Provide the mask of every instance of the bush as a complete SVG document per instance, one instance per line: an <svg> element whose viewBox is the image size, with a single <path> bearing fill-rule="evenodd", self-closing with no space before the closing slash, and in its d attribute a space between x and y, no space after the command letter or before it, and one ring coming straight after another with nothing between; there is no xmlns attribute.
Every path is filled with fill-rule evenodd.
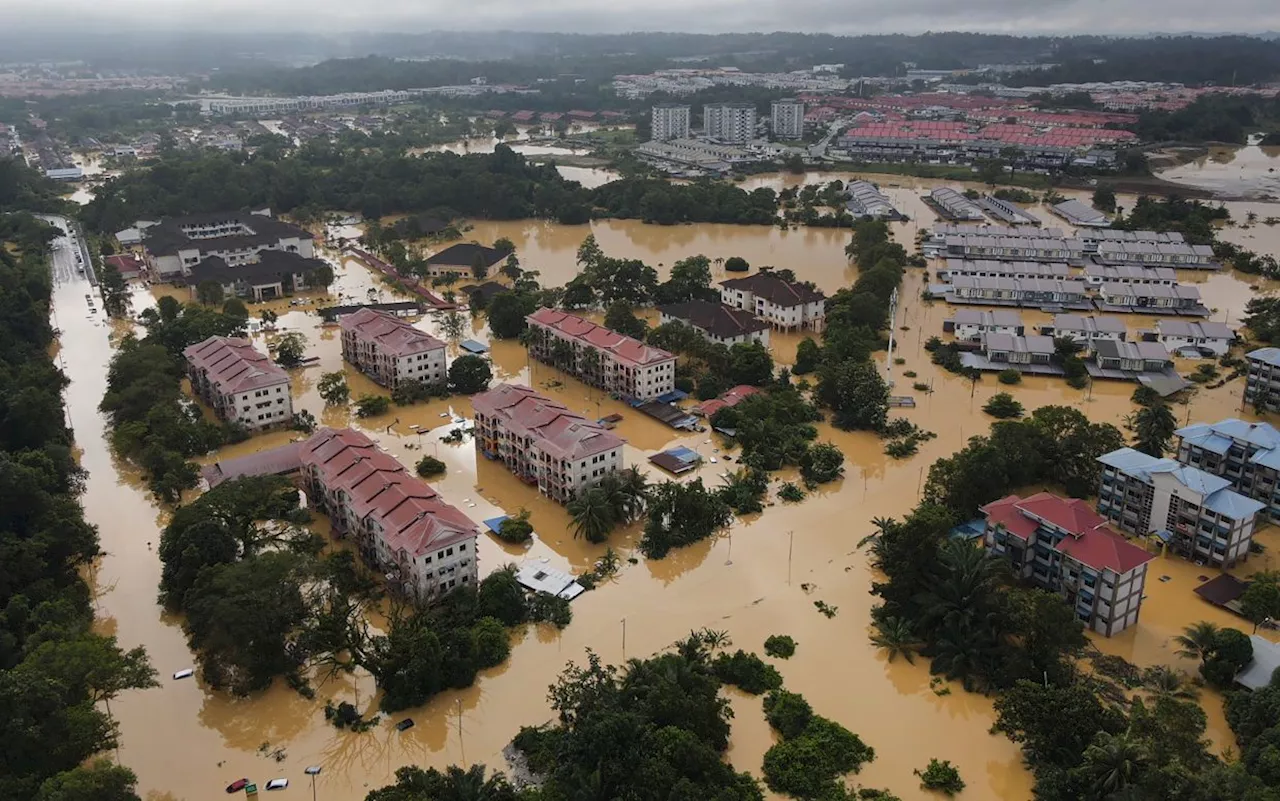
<svg viewBox="0 0 1280 801"><path fill-rule="evenodd" d="M912 384L914 391L927 392L930 390L930 384L921 382L917 382Z"/></svg>
<svg viewBox="0 0 1280 801"><path fill-rule="evenodd" d="M961 778L957 769L948 761L940 761L932 758L924 772L918 769L913 772L921 778L921 786L929 790L934 790L942 792L951 797L964 789L965 783Z"/></svg>
<svg viewBox="0 0 1280 801"><path fill-rule="evenodd" d="M492 377L492 372L488 361L478 356L467 354L458 357L450 366L448 372L450 386L458 393L470 395L486 390Z"/></svg>
<svg viewBox="0 0 1280 801"><path fill-rule="evenodd" d="M837 797L841 789L837 779L846 773L859 771L863 765L874 758L874 750L862 742L860 738L839 724L818 716L813 716L804 730L799 735L787 738L771 747L764 756L763 771L767 785L771 790L803 799L812 799Z"/></svg>
<svg viewBox="0 0 1280 801"><path fill-rule="evenodd" d="M999 382L1006 385L1014 385L1019 384L1022 380L1022 376L1021 372L1014 368L1010 368L1000 372L997 376Z"/></svg>
<svg viewBox="0 0 1280 801"><path fill-rule="evenodd" d="M984 412L998 419L1007 419L1021 417L1024 412L1023 406L1009 394L1001 392L993 396L983 408Z"/></svg>
<svg viewBox="0 0 1280 801"><path fill-rule="evenodd" d="M745 272L749 270L749 263L741 257L736 256L727 258L724 264L724 269L728 272Z"/></svg>
<svg viewBox="0 0 1280 801"><path fill-rule="evenodd" d="M799 736L807 728L813 716L812 707L802 695L779 688L765 696L763 703L764 712L769 725L785 738Z"/></svg>
<svg viewBox="0 0 1280 801"><path fill-rule="evenodd" d="M820 443L811 447L800 460L800 472L806 482L817 484L831 482L843 475L844 470L843 466L844 458L843 453L834 445L830 443Z"/></svg>
<svg viewBox="0 0 1280 801"><path fill-rule="evenodd" d="M718 654L712 664L712 671L722 682L736 686L745 692L755 695L780 688L782 684L782 677L774 667L765 663L757 656L739 649L732 655L724 653Z"/></svg>
<svg viewBox="0 0 1280 801"><path fill-rule="evenodd" d="M785 482L778 491L778 497L785 502L794 503L805 500L806 494L799 486L791 482Z"/></svg>
<svg viewBox="0 0 1280 801"><path fill-rule="evenodd" d="M444 462L430 455L425 455L417 462L416 471L419 476L423 478L427 478L443 474L447 471L447 466Z"/></svg>
<svg viewBox="0 0 1280 801"><path fill-rule="evenodd" d="M903 372L903 376L907 378L917 378L917 372L909 370Z"/></svg>
<svg viewBox="0 0 1280 801"><path fill-rule="evenodd" d="M769 656L778 658L787 659L794 655L796 648L795 640L791 637L786 635L772 635L765 640L764 647L765 653Z"/></svg>
<svg viewBox="0 0 1280 801"><path fill-rule="evenodd" d="M492 667L500 664L506 660L510 652L510 638L507 630L500 621L492 617L483 617L471 627L471 636L475 660L479 667Z"/></svg>
<svg viewBox="0 0 1280 801"><path fill-rule="evenodd" d="M508 543L519 544L531 541L534 529L529 521L529 512L523 509L515 515L507 517L500 525L497 534L499 538Z"/></svg>
<svg viewBox="0 0 1280 801"><path fill-rule="evenodd" d="M386 413L390 407L391 403L390 398L386 396L376 395L365 395L356 400L356 416L360 418L374 417Z"/></svg>

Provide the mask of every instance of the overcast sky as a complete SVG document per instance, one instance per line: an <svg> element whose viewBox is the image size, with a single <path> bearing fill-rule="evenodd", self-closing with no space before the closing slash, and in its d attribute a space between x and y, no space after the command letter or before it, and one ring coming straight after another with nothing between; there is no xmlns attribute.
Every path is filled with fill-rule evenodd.
<svg viewBox="0 0 1280 801"><path fill-rule="evenodd" d="M494 29L581 32L671 31L691 32L768 31L784 30L843 34L956 30L1031 34L1038 33L1253 32L1280 30L1280 0L909 0L539 0L210 0L56 0L49 4L33 4L26 0L0 0L0 19L31 25L48 22L140 27L237 30L296 29L335 34L354 31L400 31Z"/></svg>

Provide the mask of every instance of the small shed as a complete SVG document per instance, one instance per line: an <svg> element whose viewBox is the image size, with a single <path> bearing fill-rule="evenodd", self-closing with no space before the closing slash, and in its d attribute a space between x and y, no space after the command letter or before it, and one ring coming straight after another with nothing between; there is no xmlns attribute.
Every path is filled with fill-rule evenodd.
<svg viewBox="0 0 1280 801"><path fill-rule="evenodd" d="M517 581L528 590L535 592L542 592L566 599L571 601L586 590L572 575L549 567L541 562L524 563L517 569L516 576Z"/></svg>
<svg viewBox="0 0 1280 801"><path fill-rule="evenodd" d="M656 466L675 475L679 475L695 468L701 463L702 459L698 453L684 446L680 446L649 456L649 461Z"/></svg>
<svg viewBox="0 0 1280 801"><path fill-rule="evenodd" d="M489 352L489 347L482 343L471 339L467 339L459 343L459 347L469 353L476 354L483 354Z"/></svg>

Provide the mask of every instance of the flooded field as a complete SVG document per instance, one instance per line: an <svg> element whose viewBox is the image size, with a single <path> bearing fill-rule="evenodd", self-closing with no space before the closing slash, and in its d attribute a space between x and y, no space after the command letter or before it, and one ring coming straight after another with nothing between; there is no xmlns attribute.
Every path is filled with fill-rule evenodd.
<svg viewBox="0 0 1280 801"><path fill-rule="evenodd" d="M140 792L152 800L215 798L232 778L286 776L305 793L304 766L324 765L316 790L326 801L357 801L405 764L483 763L503 769L502 750L519 728L549 720L545 691L565 664L592 649L609 661L650 654L701 626L727 630L737 647L759 651L770 634L789 634L799 642L796 657L777 664L789 688L804 693L817 712L845 724L876 749L877 757L855 781L887 788L909 801L928 798L910 772L934 757L954 762L968 784L964 799L1027 799L1032 782L1013 743L987 732L994 719L990 700L955 688L949 696L934 693L925 661L889 663L868 641L873 573L856 543L869 533L872 516L902 516L916 503L928 466L990 426L980 407L1002 387L989 377L976 385L932 366L922 343L940 332L951 307L919 300L925 271L911 270L902 289L897 331L904 365L888 368L897 393L916 395L918 406L902 415L939 435L908 460L890 460L877 437L820 426L819 440L835 442L846 454L846 476L797 505L775 503L760 514L737 520L725 535L652 562L629 563L638 531L616 531L610 543L625 559L619 576L574 602L574 621L567 629L529 628L518 639L506 664L482 673L472 689L442 694L423 708L406 711L417 727L398 734L387 721L362 735L336 731L322 718L325 699L346 700L375 711L375 687L363 672L322 684L311 702L280 684L247 700L208 691L198 680L172 681L172 672L195 665L178 621L155 603L160 566L156 548L166 515L147 495L134 470L112 458L97 409L117 329L84 311L85 284L75 281L56 287L55 307L65 368L72 381L67 403L90 478L84 502L107 553L93 574L99 625L127 646L146 645L164 686L123 696L111 707L123 730L120 760L138 773ZM296 407L311 410L325 426L358 426L409 466L428 451L448 463L448 474L432 484L476 521L526 508L538 536L529 547L510 546L482 536L479 554L483 573L511 560L544 559L553 566L580 572L605 550L572 538L563 508L539 496L498 464L477 458L472 445L440 442L457 417L472 414L465 397L393 410L378 418L355 420L345 408L325 408L314 388L322 372L345 368L354 397L378 388L342 364L337 328L321 326L316 315L282 301L269 306L280 313L280 330L302 331L318 364L292 372ZM789 268L831 293L855 279L842 251L849 235L840 231L709 225L661 227L626 221L599 221L587 226L477 222L467 239L512 238L524 268L540 270L543 284L560 284L576 273L575 250L590 231L608 255L644 259L665 275L674 261L697 253ZM517 342L492 341L482 319L472 321L466 336L491 344L496 379L529 384L592 416L621 412L627 460L649 470L645 456L678 443L722 458L719 439L678 434L549 367L529 362ZM1195 619L1242 625L1192 594L1205 570L1175 557L1160 557L1151 567L1153 578L1139 625L1112 639L1091 638L1100 648L1143 664L1191 665L1173 654L1168 640ZM1057 379L1027 378L1014 392L1027 409L1058 403L1080 408L1094 420L1123 424L1134 384L1105 382L1077 391ZM773 741L757 699L730 692L735 713L729 759L759 776L762 755ZM1195 277L1216 318L1236 322L1252 294L1278 287L1222 274ZM887 192L913 220L896 226L896 235L910 250L918 226L934 222L917 195L933 182L880 176ZM1199 393L1175 411L1181 420L1243 416L1240 381ZM364 267L341 261L333 294L363 300L377 284ZM279 431L224 449L210 459L238 455L285 442L295 433ZM1215 745L1231 745L1218 699L1204 695ZM1280 252L1272 229L1257 226L1224 234L1256 237L1253 249ZM745 187L828 180L812 175L751 178ZM773 337L778 361L791 362L799 336ZM713 486L726 466L720 458L696 473ZM1280 547L1280 530L1271 527L1258 536L1274 554ZM135 312L155 300L150 290L137 289ZM1270 556L1248 562L1242 573L1274 566ZM263 743L286 751L280 762L258 752ZM818 599L839 609L831 620L813 608ZM438 334L438 319L427 316L416 325ZM1150 319L1129 317L1130 329L1147 327ZM929 384L933 392L912 391L914 382ZM261 348L274 333L254 335Z"/></svg>
<svg viewBox="0 0 1280 801"><path fill-rule="evenodd" d="M1252 145L1244 147L1218 147L1210 149L1207 154L1190 162L1160 171L1158 176L1165 180L1205 189L1230 196L1274 200L1280 197L1280 147L1263 147Z"/></svg>

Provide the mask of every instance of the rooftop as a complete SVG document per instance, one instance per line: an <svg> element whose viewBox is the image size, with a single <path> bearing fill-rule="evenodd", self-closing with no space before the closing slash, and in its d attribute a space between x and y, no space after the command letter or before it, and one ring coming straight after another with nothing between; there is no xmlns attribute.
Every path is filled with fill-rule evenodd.
<svg viewBox="0 0 1280 801"><path fill-rule="evenodd" d="M1169 336L1191 338L1216 339L1233 339L1235 334L1227 324L1220 322L1206 321L1194 322L1175 320L1157 320L1156 329L1161 336Z"/></svg>
<svg viewBox="0 0 1280 801"><path fill-rule="evenodd" d="M289 383L289 377L285 370L272 362L269 357L256 350L248 339L214 336L184 349L184 356L194 368L205 371L209 379L221 393L239 393Z"/></svg>
<svg viewBox="0 0 1280 801"><path fill-rule="evenodd" d="M1245 447L1248 461L1280 471L1280 431L1268 423L1252 423L1233 418L1228 418L1215 423L1198 423L1178 430L1174 433L1188 444L1225 456L1232 446L1238 444Z"/></svg>
<svg viewBox="0 0 1280 801"><path fill-rule="evenodd" d="M1168 363L1172 361L1167 349L1162 343L1141 341L1135 342L1108 340L1095 340L1093 345L1096 355L1100 358L1110 359L1141 360L1145 362L1155 362Z"/></svg>
<svg viewBox="0 0 1280 801"><path fill-rule="evenodd" d="M1251 360L1267 364L1271 366L1280 366L1280 348L1272 347L1265 347L1251 351L1247 354L1247 358Z"/></svg>
<svg viewBox="0 0 1280 801"><path fill-rule="evenodd" d="M990 523L1001 525L1010 533L1028 541L1041 524L1046 523L1069 534L1053 547L1087 566L1098 570L1107 569L1124 574L1152 560L1153 556L1111 529L1103 518L1082 499L1065 499L1043 491L1024 499L1014 494L980 508Z"/></svg>
<svg viewBox="0 0 1280 801"><path fill-rule="evenodd" d="M240 211L223 211L168 218L144 230L146 250L155 255L173 255L181 250L196 248L205 252L211 251L241 249L275 244L285 238L312 239L313 235L304 229L266 215ZM218 226L238 228L239 232L215 237L202 237L193 232L200 228Z"/></svg>
<svg viewBox="0 0 1280 801"><path fill-rule="evenodd" d="M1105 214L1076 199L1071 199L1052 206L1051 210L1074 224L1088 225L1101 225L1107 223L1107 218Z"/></svg>
<svg viewBox="0 0 1280 801"><path fill-rule="evenodd" d="M667 351L649 346L633 338L621 334L578 316L550 308L541 308L527 317L530 322L551 328L600 350L609 352L617 359L632 364L642 366L672 360L676 357Z"/></svg>
<svg viewBox="0 0 1280 801"><path fill-rule="evenodd" d="M1073 331L1126 334L1127 330L1125 323L1117 317L1109 316L1084 316L1072 314L1058 314L1053 317L1052 326L1056 332Z"/></svg>
<svg viewBox="0 0 1280 801"><path fill-rule="evenodd" d="M729 289L747 291L764 298L775 305L787 307L823 301L826 297L822 292L797 282L793 284L767 272L762 272L750 276L722 281L721 286Z"/></svg>
<svg viewBox="0 0 1280 801"><path fill-rule="evenodd" d="M508 254L501 250L472 243L460 243L451 246L425 259L428 265L458 266L470 270L478 258L486 267L490 267L500 261L504 260Z"/></svg>
<svg viewBox="0 0 1280 801"><path fill-rule="evenodd" d="M269 282L289 283L292 275L299 274L303 275L326 264L320 259L303 257L293 252L269 249L260 251L255 261L232 266L219 256L208 256L190 267L190 284L196 284L211 281L222 285L243 282L250 284Z"/></svg>
<svg viewBox="0 0 1280 801"><path fill-rule="evenodd" d="M1231 482L1227 479L1178 462L1171 459L1154 457L1131 448L1122 448L1099 457L1098 461L1127 475L1153 485L1157 475L1169 475L1181 485L1201 497L1200 505L1213 512L1234 519L1247 519L1265 508L1265 504L1230 490Z"/></svg>
<svg viewBox="0 0 1280 801"><path fill-rule="evenodd" d="M721 303L698 300L658 307L661 314L682 320L718 338L734 338L770 328L769 324L747 311L731 308Z"/></svg>
<svg viewBox="0 0 1280 801"><path fill-rule="evenodd" d="M381 349L396 356L406 356L445 348L445 343L421 331L402 319L382 311L366 308L362 308L339 319L339 324L344 333L352 332L357 338L376 342Z"/></svg>
<svg viewBox="0 0 1280 801"><path fill-rule="evenodd" d="M472 406L476 413L501 418L506 428L518 436L535 438L542 450L562 459L577 460L616 449L624 445L622 440L599 424L571 411L562 404L545 397L528 387L503 383L472 397Z"/></svg>

